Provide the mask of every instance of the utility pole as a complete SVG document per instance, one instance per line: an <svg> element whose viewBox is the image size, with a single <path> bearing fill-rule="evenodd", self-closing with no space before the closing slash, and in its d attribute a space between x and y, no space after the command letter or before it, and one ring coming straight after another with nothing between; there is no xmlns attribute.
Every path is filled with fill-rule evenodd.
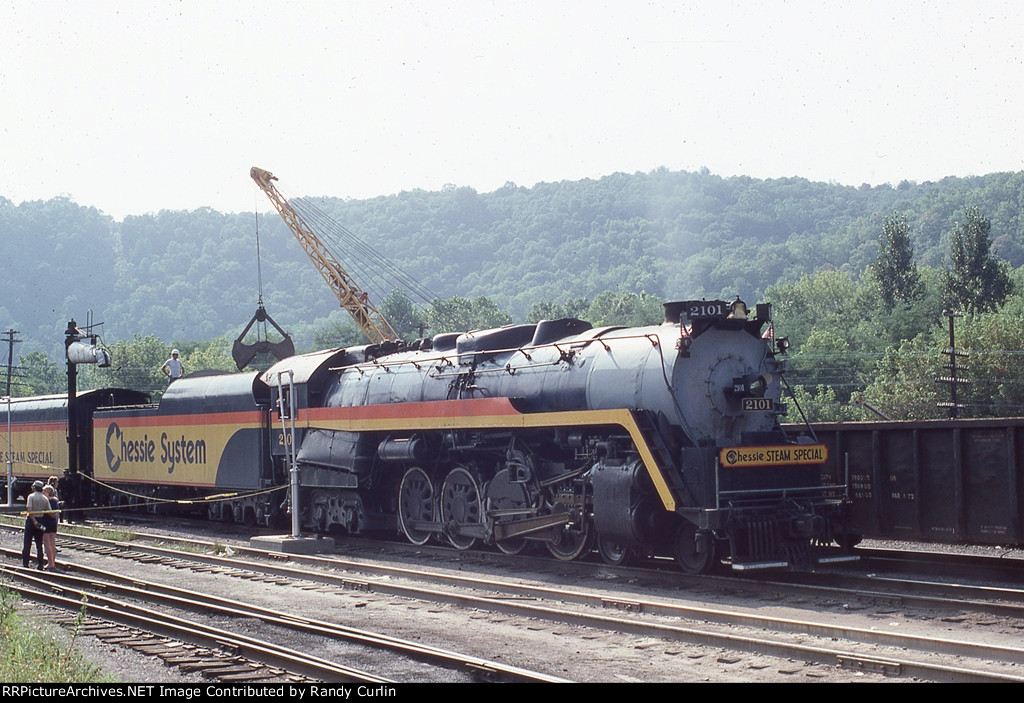
<svg viewBox="0 0 1024 703"><path fill-rule="evenodd" d="M3 340L8 342L9 351L8 356L6 391L6 396L11 397L11 390L13 363L13 352L14 344L23 341L19 339L15 339L14 335L18 334L18 331L10 329L3 333L7 336Z"/></svg>
<svg viewBox="0 0 1024 703"><path fill-rule="evenodd" d="M5 334L9 346L6 389L7 409L7 433L6 470L7 500L8 507L13 507L13 488L14 484L11 433L11 387L13 367L13 353L14 343L23 341L14 337L18 332L10 328Z"/></svg>
<svg viewBox="0 0 1024 703"><path fill-rule="evenodd" d="M957 384L967 384L966 380L958 377L958 371L965 371L968 367L963 364L957 365L957 357L967 357L967 351L957 350L955 346L954 321L956 317L962 317L960 313L948 309L943 311L943 315L949 319L949 347L941 353L949 357L949 362L945 366L950 375L937 378L935 382L949 384L951 398L950 402L940 402L936 406L948 408L949 419L955 419L960 417L960 410L966 406L958 403L957 394Z"/></svg>

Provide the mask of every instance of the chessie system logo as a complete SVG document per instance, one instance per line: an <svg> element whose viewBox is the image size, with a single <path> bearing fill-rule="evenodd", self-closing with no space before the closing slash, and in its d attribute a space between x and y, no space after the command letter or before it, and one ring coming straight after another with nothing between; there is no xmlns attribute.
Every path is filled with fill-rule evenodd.
<svg viewBox="0 0 1024 703"><path fill-rule="evenodd" d="M192 440L183 435L179 438L171 439L166 432L161 432L159 439L151 438L146 431L140 436L130 436L121 429L117 423L111 423L106 433L105 452L107 466L112 473L116 473L124 465L149 465L156 464L172 474L176 466L183 464L207 464L207 449L205 440Z"/></svg>

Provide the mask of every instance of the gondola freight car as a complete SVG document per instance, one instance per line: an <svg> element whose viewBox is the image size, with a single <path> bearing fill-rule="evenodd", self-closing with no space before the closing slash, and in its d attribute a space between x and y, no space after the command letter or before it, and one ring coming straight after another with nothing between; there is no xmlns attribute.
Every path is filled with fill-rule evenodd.
<svg viewBox="0 0 1024 703"><path fill-rule="evenodd" d="M823 482L829 483L837 476L848 475L852 502L849 524L854 535L871 538L1000 545L1024 545L1024 418L1001 418L891 422L856 422L813 425L818 439L828 447L828 461L822 465Z"/></svg>

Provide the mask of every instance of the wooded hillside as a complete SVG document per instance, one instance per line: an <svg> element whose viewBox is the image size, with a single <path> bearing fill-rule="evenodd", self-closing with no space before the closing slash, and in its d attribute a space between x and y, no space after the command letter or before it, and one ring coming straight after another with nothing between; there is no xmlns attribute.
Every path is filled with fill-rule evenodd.
<svg viewBox="0 0 1024 703"><path fill-rule="evenodd" d="M1024 265L1021 213L1024 209L1024 172L947 179L934 183L852 187L793 178L768 180L663 170L525 187L510 183L490 194L452 185L439 192L415 191L363 200L322 197L303 198L391 259L439 297L488 298L515 320L524 320L535 307L583 309L606 291L641 293L664 299L741 296L750 303L768 297L777 302L777 324L804 343L812 335L807 316L784 299L802 284L810 291L825 284L824 271L839 276L850 295L874 295L861 288L876 257L884 220L895 212L903 216L915 260L935 282L965 208L976 208L989 221L993 252L1015 269ZM116 221L95 209L63 198L15 205L0 196L0 234L5 245L0 282L0 326L19 330L19 355L40 350L59 360L63 331L70 316L82 321L90 309L107 343L152 335L171 344L237 335L255 310L258 294L256 240L259 227L264 299L267 309L305 351L324 339L323 332L348 323L332 294L275 212L225 214L206 208L190 212L167 211ZM942 303L937 281L915 311L939 324ZM900 339L897 322L875 336L878 345ZM844 313L860 318L877 314L870 307ZM843 346L818 337L812 345ZM847 329L869 321L845 320Z"/></svg>

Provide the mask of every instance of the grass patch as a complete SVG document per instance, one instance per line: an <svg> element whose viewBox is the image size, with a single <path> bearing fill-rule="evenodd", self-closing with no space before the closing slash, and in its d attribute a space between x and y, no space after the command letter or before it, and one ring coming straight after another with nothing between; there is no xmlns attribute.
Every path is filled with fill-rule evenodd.
<svg viewBox="0 0 1024 703"><path fill-rule="evenodd" d="M62 534L86 536L114 541L132 541L137 539L137 534L130 530L121 528L106 528L92 527L85 525L76 525L65 523L60 523L58 530L58 536Z"/></svg>
<svg viewBox="0 0 1024 703"><path fill-rule="evenodd" d="M198 554L207 554L211 552L211 548L209 544L197 542L190 542L183 540L153 540L153 546L184 552ZM216 552L215 547L212 551Z"/></svg>
<svg viewBox="0 0 1024 703"><path fill-rule="evenodd" d="M58 534L86 536L114 541L132 541L137 539L137 534L130 530L121 528L94 527L86 525L79 525L68 523L59 523ZM22 528L26 519L22 516L0 515L0 524Z"/></svg>
<svg viewBox="0 0 1024 703"><path fill-rule="evenodd" d="M115 681L109 675L105 674L95 665L85 660L75 647L78 635L86 614L86 603L84 599L70 635L64 632L56 624L23 619L16 610L21 596L0 584L0 681L15 683L97 683Z"/></svg>

